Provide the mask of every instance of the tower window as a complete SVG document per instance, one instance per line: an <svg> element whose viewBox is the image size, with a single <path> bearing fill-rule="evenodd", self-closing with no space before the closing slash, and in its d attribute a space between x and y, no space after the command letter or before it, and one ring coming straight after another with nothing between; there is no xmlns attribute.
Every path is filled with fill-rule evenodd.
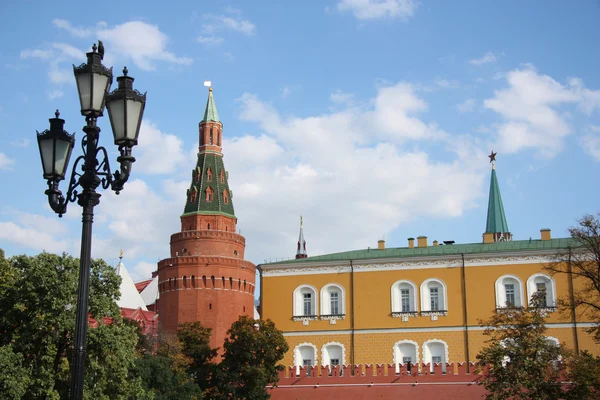
<svg viewBox="0 0 600 400"><path fill-rule="evenodd" d="M209 144L212 145L213 143L213 129L211 126L209 134Z"/></svg>
<svg viewBox="0 0 600 400"><path fill-rule="evenodd" d="M208 202L212 202L214 198L214 191L210 186L206 188L205 195L205 200Z"/></svg>
<svg viewBox="0 0 600 400"><path fill-rule="evenodd" d="M209 167L206 172L207 178L207 179L210 183L212 181L212 177L213 173L212 174L212 169Z"/></svg>
<svg viewBox="0 0 600 400"><path fill-rule="evenodd" d="M197 198L197 192L195 188L195 186L190 192L189 200L191 204L192 203L196 202Z"/></svg>
<svg viewBox="0 0 600 400"><path fill-rule="evenodd" d="M228 204L229 202L229 195L227 190L224 190L223 193L223 200L225 204Z"/></svg>
<svg viewBox="0 0 600 400"><path fill-rule="evenodd" d="M225 172L222 168L220 175L220 182L223 183L224 183L225 179Z"/></svg>
<svg viewBox="0 0 600 400"><path fill-rule="evenodd" d="M209 303L209 309L212 310L212 303Z"/></svg>

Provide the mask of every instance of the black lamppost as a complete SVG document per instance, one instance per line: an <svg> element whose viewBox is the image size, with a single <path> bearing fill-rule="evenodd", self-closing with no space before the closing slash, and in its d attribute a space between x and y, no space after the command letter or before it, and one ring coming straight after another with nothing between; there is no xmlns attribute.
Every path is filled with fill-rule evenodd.
<svg viewBox="0 0 600 400"><path fill-rule="evenodd" d="M117 78L118 88L109 94L108 92L113 79L112 68L108 69L102 63L104 49L101 42L98 49L94 43L91 52L87 53L87 63L77 67L73 65L81 107L81 114L86 118L85 134L82 140L83 155L79 156L74 163L66 196L58 189L59 183L64 177L75 142L74 136L63 130L65 119L60 119L58 109L55 118L50 119L50 129L37 134L43 170L49 188L45 191L51 208L61 217L67 210L68 202L76 202L83 208L80 265L73 358L72 363L71 399L83 399L84 366L88 320L88 303L91 254L93 211L101 196L96 190L100 185L104 189L110 188L119 194L130 175L131 166L135 159L131 154L132 147L136 145L147 96L133 89L134 78L127 76L127 67L123 71L123 76ZM103 114L105 102L108 110L115 143L118 147L120 155L117 159L122 170L111 173L107 150L103 147L98 145L100 130L96 123Z"/></svg>

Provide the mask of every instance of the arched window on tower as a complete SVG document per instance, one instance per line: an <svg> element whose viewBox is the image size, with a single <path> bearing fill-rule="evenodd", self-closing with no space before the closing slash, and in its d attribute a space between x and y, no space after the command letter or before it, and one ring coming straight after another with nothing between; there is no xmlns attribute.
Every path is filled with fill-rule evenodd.
<svg viewBox="0 0 600 400"><path fill-rule="evenodd" d="M212 202L214 198L214 190L209 186L208 186L205 191L205 200L208 202Z"/></svg>
<svg viewBox="0 0 600 400"><path fill-rule="evenodd" d="M224 183L225 179L225 172L223 168L220 173L220 182L223 183Z"/></svg>
<svg viewBox="0 0 600 400"><path fill-rule="evenodd" d="M200 128L200 136L199 134L200 140L200 146L201 146L205 144L204 135L204 128Z"/></svg>
<svg viewBox="0 0 600 400"><path fill-rule="evenodd" d="M223 198L224 204L228 204L229 202L229 194L227 190L224 190L223 193Z"/></svg>
<svg viewBox="0 0 600 400"><path fill-rule="evenodd" d="M209 134L209 144L212 145L213 143L213 129L211 126Z"/></svg>
<svg viewBox="0 0 600 400"><path fill-rule="evenodd" d="M195 187L194 186L190 192L189 201L191 203L192 203L196 202L197 198L197 191Z"/></svg>
<svg viewBox="0 0 600 400"><path fill-rule="evenodd" d="M210 182L212 182L212 177L213 175L212 170L209 166L206 172L207 180Z"/></svg>

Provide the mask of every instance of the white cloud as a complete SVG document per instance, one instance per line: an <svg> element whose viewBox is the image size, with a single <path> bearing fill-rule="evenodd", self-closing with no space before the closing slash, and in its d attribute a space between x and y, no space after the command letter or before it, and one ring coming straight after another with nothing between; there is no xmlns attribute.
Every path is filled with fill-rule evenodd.
<svg viewBox="0 0 600 400"><path fill-rule="evenodd" d="M450 89L454 89L460 87L460 82L456 80L449 80L438 77L435 80L436 85L440 87L441 88Z"/></svg>
<svg viewBox="0 0 600 400"><path fill-rule="evenodd" d="M46 231L44 226L41 226L42 230L36 227L22 227L12 222L0 222L0 240L7 241L23 247L40 251L44 250L52 253L73 252L74 248L68 239L65 239L63 235L56 235L51 232ZM50 219L38 215L41 219L48 220Z"/></svg>
<svg viewBox="0 0 600 400"><path fill-rule="evenodd" d="M355 95L351 93L347 93L342 91L338 89L330 95L330 101L336 104L346 105L347 106L353 105L355 101L354 99Z"/></svg>
<svg viewBox="0 0 600 400"><path fill-rule="evenodd" d="M486 52L483 56L479 58L472 59L468 62L474 65L478 66L489 63L494 63L498 60L497 59L496 55L492 52Z"/></svg>
<svg viewBox="0 0 600 400"><path fill-rule="evenodd" d="M580 143L585 152L589 154L595 161L600 162L600 126L595 126L589 125L586 129L586 134L581 137Z"/></svg>
<svg viewBox="0 0 600 400"><path fill-rule="evenodd" d="M476 104L476 100L472 98L469 98L463 102L456 105L456 109L460 112L471 112L473 111Z"/></svg>
<svg viewBox="0 0 600 400"><path fill-rule="evenodd" d="M190 159L184 155L183 148L183 142L175 135L162 132L153 122L143 119L140 129L138 144L135 149L135 153L136 161L133 166L133 170L137 172L152 174L169 174L174 172L179 165L189 165Z"/></svg>
<svg viewBox="0 0 600 400"><path fill-rule="evenodd" d="M11 141L10 144L11 146L24 148L28 148L30 143L30 139L26 138L22 138L20 139L16 139Z"/></svg>
<svg viewBox="0 0 600 400"><path fill-rule="evenodd" d="M223 15L207 14L203 15L203 19L209 22L202 24L202 31L206 34L212 34L219 31L232 31L241 33L247 36L251 36L255 34L256 30L256 26L249 20L242 18L239 12L230 12L231 16Z"/></svg>
<svg viewBox="0 0 600 400"><path fill-rule="evenodd" d="M299 85L285 85L280 91L282 100L287 98L294 92L301 89L301 86Z"/></svg>
<svg viewBox="0 0 600 400"><path fill-rule="evenodd" d="M96 34L105 42L105 46L107 53L113 53L117 57L123 57L130 58L138 68L145 70L155 70L155 61L162 61L170 64L181 65L188 65L192 64L192 59L187 57L180 57L167 50L168 36L159 29L158 26L149 24L141 21L131 21L109 28L99 29Z"/></svg>
<svg viewBox="0 0 600 400"><path fill-rule="evenodd" d="M20 58L22 59L37 58L42 60L46 60L50 59L53 55L53 53L51 50L33 49L25 49L20 52Z"/></svg>
<svg viewBox="0 0 600 400"><path fill-rule="evenodd" d="M199 36L197 39L198 42L204 45L212 46L220 44L224 41L224 38L215 36Z"/></svg>
<svg viewBox="0 0 600 400"><path fill-rule="evenodd" d="M406 19L414 15L419 2L413 0L339 0L337 4L337 9L341 12L351 12L358 20L371 20L385 18L397 18Z"/></svg>
<svg viewBox="0 0 600 400"><path fill-rule="evenodd" d="M64 92L62 90L58 89L53 89L48 92L48 99L51 100L62 97L64 94Z"/></svg>
<svg viewBox="0 0 600 400"><path fill-rule="evenodd" d="M80 27L76 27L72 26L70 22L66 20L62 19L53 19L52 23L57 28L65 30L69 33L74 36L83 38L91 35L93 31Z"/></svg>
<svg viewBox="0 0 600 400"><path fill-rule="evenodd" d="M485 107L494 111L501 115L506 121L497 125L498 143L502 151L513 153L529 148L536 149L540 155L547 157L554 157L562 148L565 137L573 133L573 129L567 121L559 108L567 104L576 104L585 110L591 110L596 107L592 102L600 92L585 89L580 81L570 81L570 86L565 86L546 75L539 74L531 65L509 72L506 77L509 88L496 91L494 97L484 101Z"/></svg>
<svg viewBox="0 0 600 400"><path fill-rule="evenodd" d="M0 170L10 170L15 163L15 159L10 158L5 154L1 152L0 153Z"/></svg>
<svg viewBox="0 0 600 400"><path fill-rule="evenodd" d="M415 95L408 84L399 84L380 88L369 109L348 109L321 115L302 118L292 116L284 117L271 105L248 93L241 96L241 119L258 125L260 136L247 135L224 142L227 168L231 171L230 184L235 194L233 199L243 235L254 238L253 245L247 249L248 259L261 262L265 257L293 256L297 232L297 219L300 214L305 216L305 233L309 241L309 254L315 254L373 246L382 233L391 231L406 221L423 216L445 217L458 216L466 209L473 206L484 180L485 172L474 167L485 156L466 139L454 137L446 149L455 156L453 161L441 162L433 159L424 151L406 145L406 140L418 140L423 147L432 142L430 124L408 115L427 108L426 103ZM264 210L268 210L270 223L264 225ZM388 110L394 110L401 118L391 116ZM443 135L434 138L445 144Z"/></svg>

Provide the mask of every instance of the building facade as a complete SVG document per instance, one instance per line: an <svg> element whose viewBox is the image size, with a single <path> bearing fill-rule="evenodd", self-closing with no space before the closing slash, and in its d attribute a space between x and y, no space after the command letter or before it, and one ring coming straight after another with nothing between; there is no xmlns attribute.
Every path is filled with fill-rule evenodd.
<svg viewBox="0 0 600 400"><path fill-rule="evenodd" d="M486 231L481 243L462 244L429 242L427 237L409 238L406 247L386 248L384 241L379 241L377 249L358 250L258 265L261 275L261 317L270 318L284 334L291 348L283 361L283 365L306 366L331 366L347 364L395 364L397 369L406 364L437 364L475 362L476 356L485 345L484 329L478 321L490 319L492 313L505 312L509 308L527 307L534 292L544 292L546 300L544 310L547 314L548 340L564 343L571 349L597 352L597 347L586 330L592 323L584 317L567 316L556 311L557 298L566 298L581 283L566 274L550 276L543 267L554 260L558 251L567 249L571 243L567 238L552 239L550 230L542 229L537 239L513 241L503 207L492 154L492 167Z"/></svg>
<svg viewBox="0 0 600 400"><path fill-rule="evenodd" d="M245 238L236 231L237 219L234 212L233 195L228 182L228 174L224 167L222 148L223 125L219 119L211 87L204 115L199 125L199 147L197 163L192 172L190 187L187 192L186 202L181 219L181 230L170 237L170 257L158 262L158 289L160 300L160 329L174 333L180 323L200 321L204 327L212 328L211 343L212 347L222 347L226 332L241 315L254 316L255 265L244 259Z"/></svg>

